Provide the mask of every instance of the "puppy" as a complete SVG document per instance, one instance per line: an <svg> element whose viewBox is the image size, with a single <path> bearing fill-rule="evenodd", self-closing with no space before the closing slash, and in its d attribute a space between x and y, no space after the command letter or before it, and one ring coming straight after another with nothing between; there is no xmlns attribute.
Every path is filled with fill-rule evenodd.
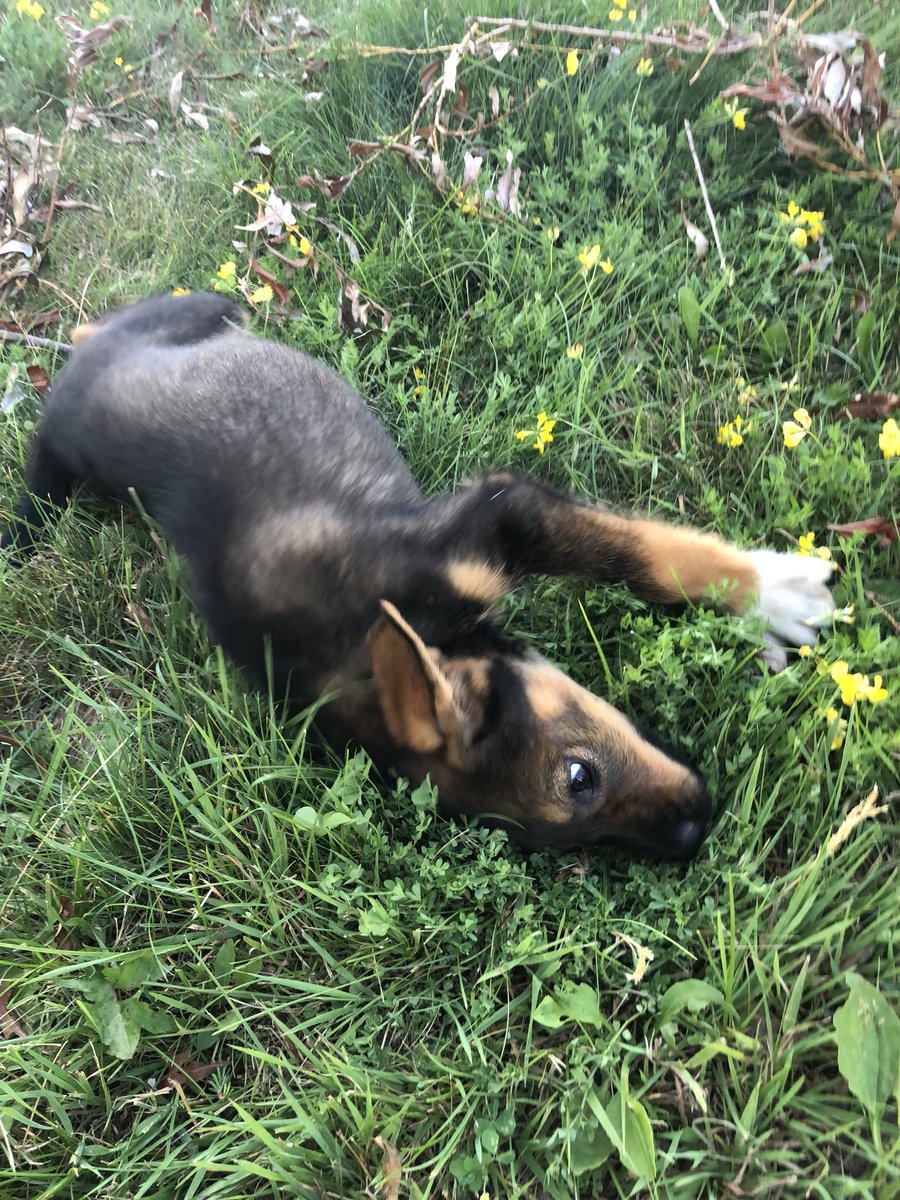
<svg viewBox="0 0 900 1200"><path fill-rule="evenodd" d="M710 800L697 772L643 735L628 719L543 659L504 636L491 614L502 595L530 572L626 583L636 593L662 603L701 599L712 585L731 584L726 605L734 612L758 609L769 621L773 642L804 644L834 610L822 560L766 551L744 551L711 535L593 508L535 481L506 473L490 474L457 493L425 500L401 456L359 397L329 368L301 353L246 334L238 307L220 294L149 298L74 331L75 353L55 381L29 458L27 487L2 543L25 552L32 547L47 517L80 484L124 500L132 489L183 558L193 599L225 652L263 687L269 683L299 707L327 698L317 720L332 743L362 745L381 769L395 769L417 783L430 775L445 813L472 815L505 827L525 848L569 848L602 840L668 858L685 860L697 851L709 822Z"/></svg>

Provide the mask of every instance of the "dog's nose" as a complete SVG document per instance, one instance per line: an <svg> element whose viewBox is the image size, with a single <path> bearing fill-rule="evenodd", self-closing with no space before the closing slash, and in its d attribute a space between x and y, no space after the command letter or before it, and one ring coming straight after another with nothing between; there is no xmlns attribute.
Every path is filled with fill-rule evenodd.
<svg viewBox="0 0 900 1200"><path fill-rule="evenodd" d="M708 825L706 820L688 819L678 819L669 821L658 831L659 847L662 854L673 860L687 860L695 855L701 844L707 831Z"/></svg>

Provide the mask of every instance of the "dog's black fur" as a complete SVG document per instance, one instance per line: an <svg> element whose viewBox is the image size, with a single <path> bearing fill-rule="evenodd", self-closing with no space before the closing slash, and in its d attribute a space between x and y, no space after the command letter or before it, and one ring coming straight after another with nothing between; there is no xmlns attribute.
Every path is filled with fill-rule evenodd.
<svg viewBox="0 0 900 1200"><path fill-rule="evenodd" d="M331 370L301 353L243 333L241 312L226 296L198 294L148 299L75 331L76 352L54 383L30 459L26 489L2 544L30 550L52 508L63 504L77 483L126 501L131 488L185 560L192 597L226 652L264 686L270 646L275 688L303 707L329 694L319 720L329 739L364 745L379 765L437 782L443 808L502 823L526 846L567 846L610 839L676 859L694 854L708 823L710 803L698 774L644 737L626 718L502 635L490 612L502 593L530 571L624 581L638 593L663 601L699 597L710 583L734 579L733 605L742 606L756 584L747 555L711 537L593 509L525 477L492 474L456 494L425 500L397 450L357 395Z"/></svg>

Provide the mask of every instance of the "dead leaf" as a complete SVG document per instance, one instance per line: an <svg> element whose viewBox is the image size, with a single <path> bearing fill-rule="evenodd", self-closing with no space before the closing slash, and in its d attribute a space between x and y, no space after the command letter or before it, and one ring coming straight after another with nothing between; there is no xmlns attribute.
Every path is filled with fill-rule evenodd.
<svg viewBox="0 0 900 1200"><path fill-rule="evenodd" d="M76 72L88 65L96 59L100 47L124 24L131 21L132 17L121 15L113 17L107 22L93 26L89 29L82 28L74 17L62 14L58 19L62 27L62 31L70 49L69 63Z"/></svg>
<svg viewBox="0 0 900 1200"><path fill-rule="evenodd" d="M26 373L32 385L38 392L43 393L50 387L50 379L46 369L42 366L33 364L26 367Z"/></svg>
<svg viewBox="0 0 900 1200"><path fill-rule="evenodd" d="M444 68L441 86L441 92L455 93L457 85L456 81L460 52L459 46L453 46L444 63Z"/></svg>
<svg viewBox="0 0 900 1200"><path fill-rule="evenodd" d="M419 78L419 86L422 93L426 92L429 86L437 74L443 64L443 60L439 59L435 59L426 64L421 70Z"/></svg>
<svg viewBox="0 0 900 1200"><path fill-rule="evenodd" d="M257 220L248 224L234 226L238 229L248 231L258 231L265 227L270 236L277 236L281 234L285 226L294 226L297 222L291 203L285 200L276 193L271 187L264 197L257 197L260 213ZM240 187L234 186L233 193L242 190Z"/></svg>
<svg viewBox="0 0 900 1200"><path fill-rule="evenodd" d="M269 171L273 166L273 154L271 149L263 143L258 134L253 140L248 148L248 154L258 157Z"/></svg>
<svg viewBox="0 0 900 1200"><path fill-rule="evenodd" d="M20 239L10 239L0 245L0 257L13 254L20 254L30 259L34 251L32 245Z"/></svg>
<svg viewBox="0 0 900 1200"><path fill-rule="evenodd" d="M687 219L683 202L681 204L681 214L683 223L687 236L694 246L697 253L698 259L702 260L707 255L709 247L709 243L708 239L702 231L697 226Z"/></svg>
<svg viewBox="0 0 900 1200"><path fill-rule="evenodd" d="M73 949L73 941L66 927L66 923L74 918L75 913L73 897L66 895L61 895L59 901L59 923L55 933L54 942L57 949L67 951Z"/></svg>
<svg viewBox="0 0 900 1200"><path fill-rule="evenodd" d="M250 260L250 267L264 283L270 286L281 304L286 305L289 299L289 291L287 287L273 275L258 264L252 257Z"/></svg>
<svg viewBox="0 0 900 1200"><path fill-rule="evenodd" d="M11 1039L16 1037L23 1038L28 1036L9 1006L10 990L5 990L0 993L0 1035L5 1039Z"/></svg>
<svg viewBox="0 0 900 1200"><path fill-rule="evenodd" d="M511 43L508 41L498 40L490 43L490 48L494 58L498 62L502 62L511 49Z"/></svg>
<svg viewBox="0 0 900 1200"><path fill-rule="evenodd" d="M106 135L106 140L113 144L121 145L134 144L148 144L152 139L140 133L123 131L114 131Z"/></svg>
<svg viewBox="0 0 900 1200"><path fill-rule="evenodd" d="M364 297L355 281L339 272L341 284L338 295L338 328L349 328L352 333L363 333L369 325L370 313L375 313L380 317L382 331L386 332L394 318L390 312L370 299Z"/></svg>
<svg viewBox="0 0 900 1200"><path fill-rule="evenodd" d="M500 109L500 95L496 86L493 85L488 88L488 95L491 105L491 113L492 119L496 119L499 115Z"/></svg>
<svg viewBox="0 0 900 1200"><path fill-rule="evenodd" d="M851 536L855 533L871 534L878 535L879 545L888 546L896 542L900 536L900 526L895 522L878 514L870 518L858 521L841 524L828 524L827 528L841 536Z"/></svg>
<svg viewBox="0 0 900 1200"><path fill-rule="evenodd" d="M900 407L900 395L893 393L869 392L856 393L853 399L846 406L847 413L852 418L868 420L883 420L889 416L891 412Z"/></svg>
<svg viewBox="0 0 900 1200"><path fill-rule="evenodd" d="M894 211L889 229L887 232L885 239L886 244L890 245L898 234L900 234L900 199L899 197Z"/></svg>
<svg viewBox="0 0 900 1200"><path fill-rule="evenodd" d="M316 188L329 199L336 199L343 195L354 177L353 173L343 176L326 178L321 176L318 170L314 170L312 175L299 176L296 180L296 185L303 188Z"/></svg>
<svg viewBox="0 0 900 1200"><path fill-rule="evenodd" d="M180 1086L190 1080L197 1083L201 1082L218 1069L226 1065L223 1060L206 1063L187 1061L189 1052L185 1050L178 1053L162 1078L162 1085L171 1087Z"/></svg>
<svg viewBox="0 0 900 1200"><path fill-rule="evenodd" d="M521 175L521 168L512 168L512 152L506 151L507 168L496 185L496 200L502 211L514 216L519 217L518 191Z"/></svg>
<svg viewBox="0 0 900 1200"><path fill-rule="evenodd" d="M479 172L483 163L483 157L474 155L467 151L464 156L464 169L460 187L463 192L476 184Z"/></svg>
<svg viewBox="0 0 900 1200"><path fill-rule="evenodd" d="M447 167L446 163L441 157L439 153L435 150L431 156L431 168L435 186L440 191L444 191L447 184Z"/></svg>
<svg viewBox="0 0 900 1200"><path fill-rule="evenodd" d="M88 127L98 127L101 123L101 118L97 109L86 105L68 105L67 112L67 127L74 132L79 132Z"/></svg>
<svg viewBox="0 0 900 1200"><path fill-rule="evenodd" d="M819 246L819 253L817 257L808 259L802 262L796 267L791 274L796 277L810 272L823 273L833 262L833 257L826 247L823 241Z"/></svg>
<svg viewBox="0 0 900 1200"><path fill-rule="evenodd" d="M186 121L195 125L208 132L210 127L208 118L202 113L198 111L192 110L188 104L182 101L180 107Z"/></svg>
<svg viewBox="0 0 900 1200"><path fill-rule="evenodd" d="M820 160L822 156L822 151L818 144L799 132L787 122L782 114L769 111L767 115L775 121L779 136L789 156L797 158L809 158Z"/></svg>
<svg viewBox="0 0 900 1200"><path fill-rule="evenodd" d="M737 96L755 99L765 103L784 105L801 99L801 94L795 81L785 73L778 72L771 74L762 84L752 85L740 83L732 85L719 93L721 100Z"/></svg>
<svg viewBox="0 0 900 1200"><path fill-rule="evenodd" d="M172 78L169 88L168 95L168 102L171 114L173 119L177 119L178 114L182 101L183 80L184 74L184 70L179 70Z"/></svg>
<svg viewBox="0 0 900 1200"><path fill-rule="evenodd" d="M861 90L863 102L869 105L880 106L881 95L878 87L884 64L884 55L879 55L870 41L864 37L860 39L864 54Z"/></svg>
<svg viewBox="0 0 900 1200"><path fill-rule="evenodd" d="M379 1136L374 1139L376 1143L383 1151L383 1156L381 1168L382 1184L379 1193L380 1200L399 1200L401 1177L401 1162L399 1154L395 1147L384 1137Z"/></svg>

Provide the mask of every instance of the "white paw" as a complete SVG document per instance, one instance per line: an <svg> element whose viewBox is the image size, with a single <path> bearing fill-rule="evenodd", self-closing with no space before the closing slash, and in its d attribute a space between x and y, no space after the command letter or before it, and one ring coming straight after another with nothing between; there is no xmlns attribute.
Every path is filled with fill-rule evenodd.
<svg viewBox="0 0 900 1200"><path fill-rule="evenodd" d="M813 556L803 556L767 550L747 552L756 573L758 584L753 608L768 622L771 636L766 640L773 646L780 642L793 647L814 643L817 629L832 623L835 603L825 583L834 567L832 563ZM784 665L783 659L778 657L779 664Z"/></svg>

